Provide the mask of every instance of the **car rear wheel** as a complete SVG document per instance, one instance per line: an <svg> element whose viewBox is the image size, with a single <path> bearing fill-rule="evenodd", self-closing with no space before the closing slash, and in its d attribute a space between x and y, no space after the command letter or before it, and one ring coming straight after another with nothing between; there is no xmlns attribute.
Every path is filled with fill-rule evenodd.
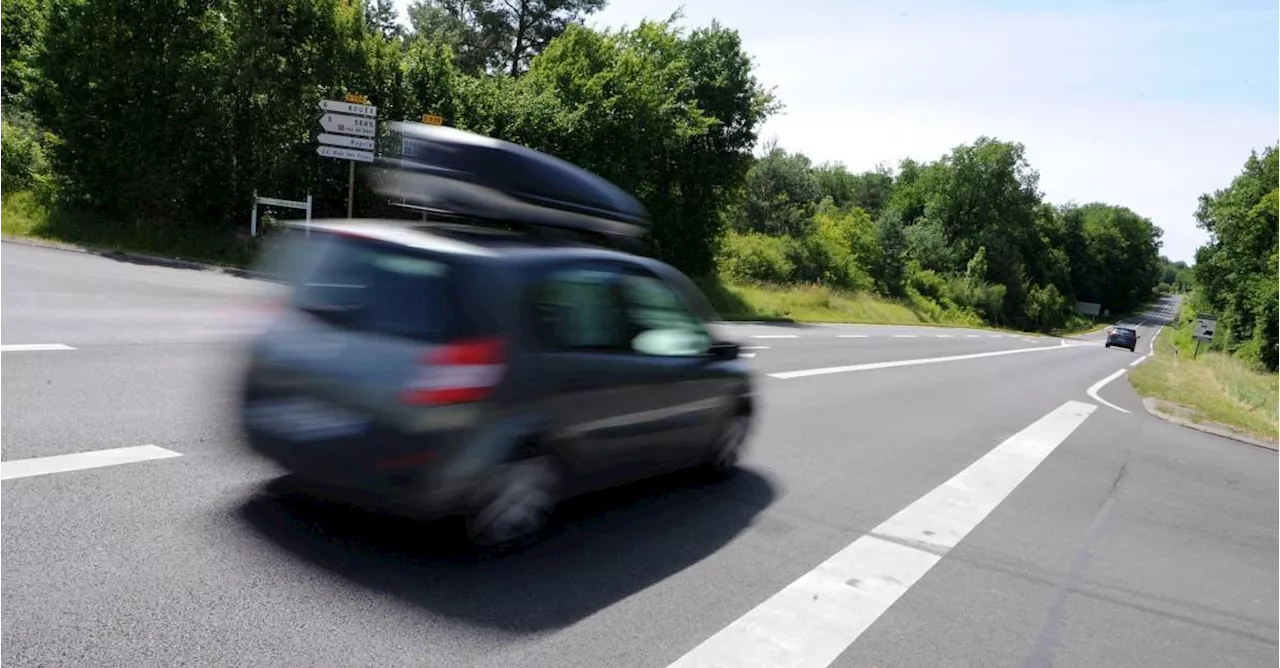
<svg viewBox="0 0 1280 668"><path fill-rule="evenodd" d="M561 481L560 469L550 456L535 456L502 465L491 480L483 507L467 519L467 535L475 545L486 547L500 546L528 536L543 528L559 500Z"/></svg>

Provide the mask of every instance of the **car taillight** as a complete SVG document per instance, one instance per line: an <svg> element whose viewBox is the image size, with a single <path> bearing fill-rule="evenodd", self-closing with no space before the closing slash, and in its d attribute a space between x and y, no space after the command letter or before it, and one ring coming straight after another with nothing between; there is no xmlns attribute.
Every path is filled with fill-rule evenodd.
<svg viewBox="0 0 1280 668"><path fill-rule="evenodd" d="M423 357L417 376L407 385L401 396L402 402L418 405L442 405L481 401L490 395L499 383L505 371L505 341L497 338L486 338L460 341L441 346Z"/></svg>

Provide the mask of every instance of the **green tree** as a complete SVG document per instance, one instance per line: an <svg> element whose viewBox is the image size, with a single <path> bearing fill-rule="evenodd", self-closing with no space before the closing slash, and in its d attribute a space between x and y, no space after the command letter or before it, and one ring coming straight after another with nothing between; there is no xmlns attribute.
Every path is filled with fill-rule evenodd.
<svg viewBox="0 0 1280 668"><path fill-rule="evenodd" d="M821 197L830 197L837 206L842 208L855 207L862 209L875 218L884 210L893 194L894 180L892 172L885 167L879 167L875 170L859 174L850 173L841 163L824 163L813 170L820 190Z"/></svg>
<svg viewBox="0 0 1280 668"><path fill-rule="evenodd" d="M772 142L766 144L764 154L756 160L748 172L741 197L731 213L730 224L739 231L753 231L775 235L783 234L800 237L809 233L813 217L823 194L809 158L800 153L789 153Z"/></svg>
<svg viewBox="0 0 1280 668"><path fill-rule="evenodd" d="M1277 368L1277 322L1276 287L1280 279L1277 275L1277 183L1280 179L1280 168L1277 164L1277 146L1249 156L1242 171L1227 188L1201 197L1196 217L1199 225L1210 233L1210 241L1197 251L1194 275L1200 288L1200 298L1219 318L1219 337L1214 344L1233 351L1271 371Z"/></svg>
<svg viewBox="0 0 1280 668"><path fill-rule="evenodd" d="M366 0L365 9L365 21L373 31L387 39L395 39L403 36L403 27L399 21L397 9L393 0Z"/></svg>
<svg viewBox="0 0 1280 668"><path fill-rule="evenodd" d="M738 34L717 24L687 33L677 28L673 21L644 22L634 29L602 33L573 25L533 61L527 74L515 83L525 114L536 114L537 122L527 124L523 135L531 144L589 168L639 197L654 216L653 246L658 255L692 274L710 274L719 231L722 209L745 178L758 127L774 108L771 95L758 84Z"/></svg>
<svg viewBox="0 0 1280 668"><path fill-rule="evenodd" d="M35 60L41 47L51 0L9 0L0 7L0 95L7 112L11 112L13 105L23 109L26 105L29 89L38 77L38 71Z"/></svg>
<svg viewBox="0 0 1280 668"><path fill-rule="evenodd" d="M43 82L35 102L41 121L63 141L53 153L55 167L72 185L71 195L119 217L169 220L214 218L227 211L228 198L215 190L229 181L229 101L222 86L230 59L230 30L224 18L228 10L227 2L210 0L181 3L141 3L122 0L69 0L53 4L38 61Z"/></svg>
<svg viewBox="0 0 1280 668"><path fill-rule="evenodd" d="M415 0L407 10L415 33L430 39L446 43L460 55L460 65L469 73L491 72L518 75L527 69L531 60L571 25L580 25L584 17L603 9L607 0Z"/></svg>
<svg viewBox="0 0 1280 668"><path fill-rule="evenodd" d="M876 238L879 249L878 258L872 270L872 274L879 292L888 296L896 298L905 296L905 269L907 241L900 213L888 209L876 220Z"/></svg>

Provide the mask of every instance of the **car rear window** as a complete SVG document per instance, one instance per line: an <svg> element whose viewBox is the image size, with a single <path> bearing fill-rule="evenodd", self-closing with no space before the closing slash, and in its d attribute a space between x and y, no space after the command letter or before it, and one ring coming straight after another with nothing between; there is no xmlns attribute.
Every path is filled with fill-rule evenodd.
<svg viewBox="0 0 1280 668"><path fill-rule="evenodd" d="M317 232L308 237L294 232L279 245L270 269L274 278L290 285L293 291L292 302L295 307L339 327L429 342L441 342L457 336L462 328L462 318L451 302L461 269L453 258L357 237Z"/></svg>

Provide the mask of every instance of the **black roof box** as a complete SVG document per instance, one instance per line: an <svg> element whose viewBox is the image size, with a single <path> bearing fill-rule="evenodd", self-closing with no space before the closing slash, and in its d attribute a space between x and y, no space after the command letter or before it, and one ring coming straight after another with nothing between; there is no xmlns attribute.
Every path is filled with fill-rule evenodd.
<svg viewBox="0 0 1280 668"><path fill-rule="evenodd" d="M635 240L644 237L652 227L648 212L638 200L610 182L578 166L524 146L449 127L403 122L388 123L389 141L371 173L371 186L381 195L404 204L463 216L535 226L543 226Z"/></svg>

